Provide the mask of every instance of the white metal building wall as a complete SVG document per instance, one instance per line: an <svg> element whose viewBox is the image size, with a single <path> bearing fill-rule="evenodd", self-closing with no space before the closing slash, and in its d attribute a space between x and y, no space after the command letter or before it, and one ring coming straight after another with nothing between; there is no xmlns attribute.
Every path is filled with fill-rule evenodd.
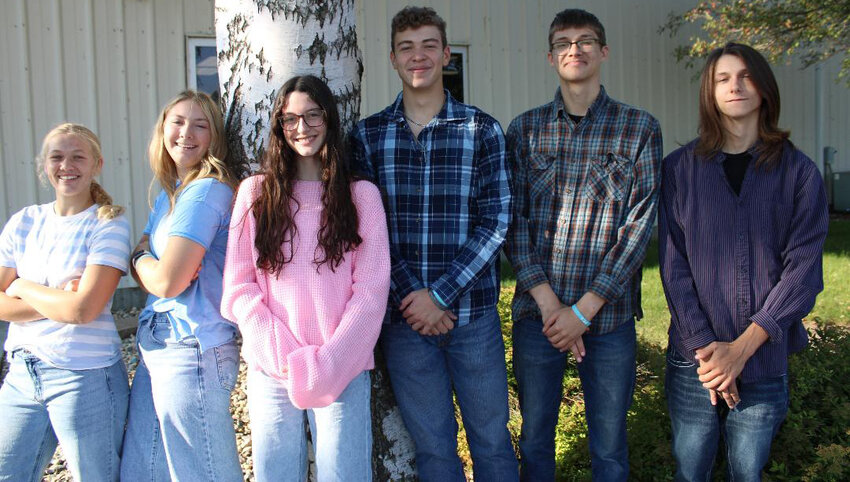
<svg viewBox="0 0 850 482"><path fill-rule="evenodd" d="M23 206L51 199L51 192L38 186L33 161L45 133L54 125L65 120L87 124L100 135L106 162L102 182L118 203L126 206L137 237L147 219L150 175L145 152L156 114L167 100L186 86L186 38L190 35L213 35L214 0L0 0L0 219L4 220ZM558 79L546 60L547 27L555 13L566 6L585 8L595 13L606 26L611 57L603 69L603 82L611 96L649 110L661 123L667 152L695 136L697 115L695 74L675 62L670 52L678 41L656 32L671 10L684 8L678 0L625 1L603 0L567 3L550 0L431 0L420 3L433 6L447 20L449 40L451 44L468 46L469 101L492 114L506 127L514 115L552 99ZM389 21L395 12L410 2L406 0L357 0L358 32L364 63L362 115L374 113L391 102L401 87L389 63ZM817 79L814 69L800 71L796 67L776 66L783 100L782 126L791 129L794 142L815 159L819 158L815 128ZM839 149L836 170L850 170L850 136L846 135L850 112L850 89L834 80L840 64L834 61L825 64L821 80L823 127L822 143Z"/></svg>
<svg viewBox="0 0 850 482"><path fill-rule="evenodd" d="M608 62L603 66L602 82L611 96L649 111L661 122L665 154L695 137L698 118L698 72L676 63L672 55L674 47L689 35L685 32L675 39L657 32L671 11L682 11L689 3L678 0L626 1L604 0L566 2L554 0L426 0L416 3L433 7L447 21L449 44L469 46L469 102L493 114L506 128L511 119L527 109L552 100L557 84L557 76L546 60L548 27L555 14L563 8L583 8L595 14L605 26L610 52ZM847 132L850 115L850 90L844 82L835 82L841 64L836 58L823 65L823 77L818 83L814 69L800 70L798 66L774 65L783 103L780 126L791 130L794 143L822 166L821 150L816 138L816 113L822 115L824 129L822 142L839 150L835 170L850 170L850 137ZM402 85L389 63L389 26L392 15L411 2L405 0L362 0L358 5L358 37L364 60L362 116L374 113L393 101ZM824 100L820 113L815 102L819 82Z"/></svg>
<svg viewBox="0 0 850 482"><path fill-rule="evenodd" d="M146 154L151 129L161 106L186 86L185 37L192 34L213 35L213 0L0 0L0 170L0 218L4 222L13 213L26 205L52 200L52 191L40 185L35 175L34 160L40 149L42 138L52 126L64 121L78 122L92 128L101 139L105 161L101 182L117 203L126 207L136 238L144 227L149 210L148 192L151 176ZM121 286L131 286L130 278L124 278Z"/></svg>

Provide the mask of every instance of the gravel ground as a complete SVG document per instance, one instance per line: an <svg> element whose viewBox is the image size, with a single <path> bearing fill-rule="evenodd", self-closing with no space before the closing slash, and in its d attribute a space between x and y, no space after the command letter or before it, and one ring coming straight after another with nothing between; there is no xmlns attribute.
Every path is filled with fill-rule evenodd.
<svg viewBox="0 0 850 482"><path fill-rule="evenodd" d="M251 453L250 432L247 405L246 386L246 372L247 366L243 359L240 366L237 384L231 396L231 411L234 421L237 439L237 448L239 452L243 475L245 481L254 481L251 460ZM73 480L67 469L65 460L60 446L47 468L43 481L52 482L63 482ZM122 355L127 367L131 382L139 360L135 346L135 334L129 334L122 339ZM136 311L128 313L116 313L116 318L122 317L126 318L137 315Z"/></svg>

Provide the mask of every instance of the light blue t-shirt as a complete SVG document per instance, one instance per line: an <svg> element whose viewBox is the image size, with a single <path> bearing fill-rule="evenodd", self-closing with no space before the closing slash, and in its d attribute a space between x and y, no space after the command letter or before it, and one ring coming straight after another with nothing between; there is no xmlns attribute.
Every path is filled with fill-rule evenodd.
<svg viewBox="0 0 850 482"><path fill-rule="evenodd" d="M115 268L126 274L131 247L129 222L122 214L108 221L97 218L97 204L75 215L61 216L55 214L54 203L26 207L11 217L0 235L0 266L15 269L18 277L49 287L60 289L70 280L80 278L88 265L100 265ZM23 323L11 323L4 349L10 353L17 349L26 349L50 365L67 370L82 370L108 367L120 360L120 341L110 309L112 301L111 297L95 320L84 324L71 324L45 319Z"/></svg>
<svg viewBox="0 0 850 482"><path fill-rule="evenodd" d="M182 293L172 298L159 298L153 295L148 296L146 306L140 315L140 323L153 317L154 312L167 313L172 327L173 338L177 341L195 336L202 350L222 345L235 337L236 326L221 316L220 309L222 290L222 277L233 198L233 190L227 185L210 177L190 182L178 195L173 212L169 213L169 200L164 190L157 198L144 231L150 238L150 250L158 260L165 250L169 237L176 236L186 238L203 246L206 250L199 275Z"/></svg>

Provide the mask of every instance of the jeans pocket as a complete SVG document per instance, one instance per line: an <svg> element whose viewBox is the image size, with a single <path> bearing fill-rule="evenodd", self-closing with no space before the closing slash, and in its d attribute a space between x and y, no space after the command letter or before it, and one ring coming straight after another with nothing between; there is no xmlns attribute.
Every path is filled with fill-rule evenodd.
<svg viewBox="0 0 850 482"><path fill-rule="evenodd" d="M671 346L668 346L666 357L667 364L675 368L693 368L696 364L686 358Z"/></svg>
<svg viewBox="0 0 850 482"><path fill-rule="evenodd" d="M171 325L167 314L163 313L155 313L153 317L146 323L147 332L151 341L158 346L163 346L167 345L169 340L173 338L172 334Z"/></svg>
<svg viewBox="0 0 850 482"><path fill-rule="evenodd" d="M237 380L239 364L239 357L238 348L235 342L232 341L220 346L213 348L213 354L215 358L218 380L220 387L231 392L235 387Z"/></svg>

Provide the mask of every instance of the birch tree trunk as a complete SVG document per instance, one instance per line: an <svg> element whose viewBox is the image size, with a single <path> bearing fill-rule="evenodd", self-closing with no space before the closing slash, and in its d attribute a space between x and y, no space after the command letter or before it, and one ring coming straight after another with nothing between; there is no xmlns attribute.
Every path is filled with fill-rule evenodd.
<svg viewBox="0 0 850 482"><path fill-rule="evenodd" d="M256 169L263 152L276 91L293 75L313 74L324 79L337 97L343 129L348 130L359 120L360 80L363 68L356 36L355 0L215 0L215 22L219 80L230 154L246 159ZM376 368L372 374L373 475L375 481L415 479L413 444L405 429L389 385L389 381L380 352L376 350Z"/></svg>

